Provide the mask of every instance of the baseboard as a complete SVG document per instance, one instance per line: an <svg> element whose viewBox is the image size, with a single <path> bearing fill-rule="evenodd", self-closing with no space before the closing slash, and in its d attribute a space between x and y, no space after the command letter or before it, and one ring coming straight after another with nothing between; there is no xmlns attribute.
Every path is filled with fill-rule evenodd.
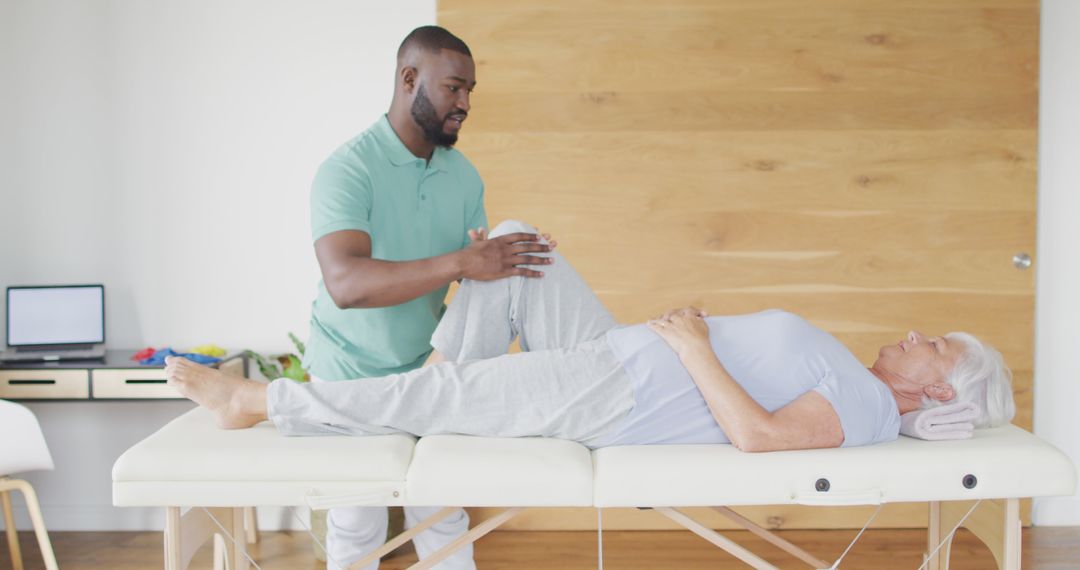
<svg viewBox="0 0 1080 570"><path fill-rule="evenodd" d="M1037 526L1080 526L1080 494L1069 497L1051 497L1034 499L1032 518L1033 523Z"/></svg>

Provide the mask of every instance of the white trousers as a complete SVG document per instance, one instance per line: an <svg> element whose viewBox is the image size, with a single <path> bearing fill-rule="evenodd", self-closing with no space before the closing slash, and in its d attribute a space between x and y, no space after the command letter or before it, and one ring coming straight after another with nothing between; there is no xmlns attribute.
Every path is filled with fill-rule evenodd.
<svg viewBox="0 0 1080 570"><path fill-rule="evenodd" d="M378 548L386 541L388 522L387 507L339 507L330 509L327 519L327 570L344 570L352 563ZM465 533L469 527L469 517L462 508L418 535L413 540L418 556L423 558L433 553ZM472 570L476 568L473 558L472 544L462 548L436 566L440 570ZM442 507L404 507L406 528L410 528L436 513ZM365 566L363 570L376 570L379 565L378 561Z"/></svg>

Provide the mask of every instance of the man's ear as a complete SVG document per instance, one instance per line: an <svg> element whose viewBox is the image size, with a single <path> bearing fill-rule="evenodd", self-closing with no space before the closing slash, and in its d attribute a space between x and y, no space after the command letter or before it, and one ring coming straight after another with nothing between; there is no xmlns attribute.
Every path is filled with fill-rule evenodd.
<svg viewBox="0 0 1080 570"><path fill-rule="evenodd" d="M939 382L925 386L923 391L929 398L936 401L946 402L955 398L956 394L955 390L949 383Z"/></svg>
<svg viewBox="0 0 1080 570"><path fill-rule="evenodd" d="M412 94L416 87L416 83L418 74L417 68L413 67L403 67L400 72L400 76L405 93Z"/></svg>

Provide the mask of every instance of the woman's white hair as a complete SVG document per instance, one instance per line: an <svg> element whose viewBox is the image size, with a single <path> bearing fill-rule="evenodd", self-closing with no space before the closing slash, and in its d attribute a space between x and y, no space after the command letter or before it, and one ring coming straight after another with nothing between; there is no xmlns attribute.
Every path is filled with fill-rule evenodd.
<svg viewBox="0 0 1080 570"><path fill-rule="evenodd" d="M961 342L966 349L952 370L946 377L946 381L954 388L957 397L949 402L937 402L931 401L924 403L924 408L955 402L970 402L978 406L980 414L974 423L976 427L996 427L1010 422L1014 416L1016 411L1012 388L1012 374L999 351L981 341L971 334L962 332L953 332L944 336L949 340Z"/></svg>

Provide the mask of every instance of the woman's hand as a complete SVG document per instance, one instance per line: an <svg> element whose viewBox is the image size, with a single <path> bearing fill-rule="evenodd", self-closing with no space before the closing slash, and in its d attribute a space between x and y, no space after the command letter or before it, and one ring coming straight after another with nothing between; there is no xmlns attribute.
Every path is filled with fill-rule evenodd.
<svg viewBox="0 0 1080 570"><path fill-rule="evenodd" d="M711 346L709 342L709 329L704 319L707 315L705 311L692 307L669 310L661 316L646 322L647 326L667 342L678 355L682 357L696 350L706 350L712 352Z"/></svg>

